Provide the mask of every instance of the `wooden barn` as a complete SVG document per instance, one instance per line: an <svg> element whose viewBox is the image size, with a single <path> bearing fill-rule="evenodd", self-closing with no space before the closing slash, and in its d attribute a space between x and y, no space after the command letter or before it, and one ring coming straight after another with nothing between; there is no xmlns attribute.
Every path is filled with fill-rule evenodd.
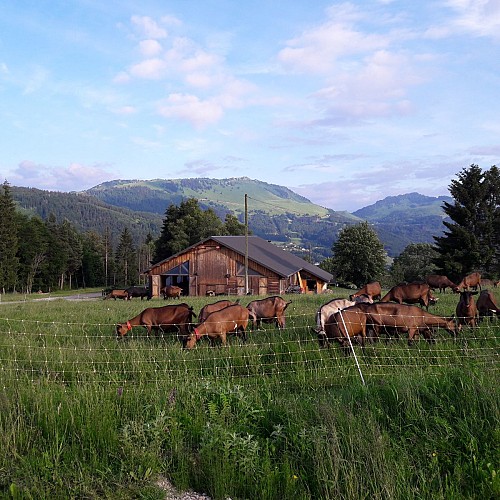
<svg viewBox="0 0 500 500"><path fill-rule="evenodd" d="M175 285L181 287L185 296L228 295L244 295L246 288L246 277L248 277L248 293L254 295L268 295L283 294L289 286L300 287L303 293L321 293L332 278L331 274L259 237L248 236L248 253L245 236L212 236L154 265L146 271L153 296L159 296L161 288L168 285ZM246 256L248 257L248 272L245 265Z"/></svg>

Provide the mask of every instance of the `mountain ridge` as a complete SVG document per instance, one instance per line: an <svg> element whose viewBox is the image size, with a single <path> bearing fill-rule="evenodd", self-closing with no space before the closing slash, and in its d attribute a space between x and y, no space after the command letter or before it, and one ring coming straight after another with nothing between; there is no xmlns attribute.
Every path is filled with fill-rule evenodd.
<svg viewBox="0 0 500 500"><path fill-rule="evenodd" d="M166 208L172 203L178 205L182 200L192 197L197 198L202 209L212 208L222 220L227 213L234 213L243 223L246 193L248 204L249 229L256 235L271 241L301 256L307 256L313 260L321 260L331 255L331 248L339 233L345 226L366 220L374 227L390 256L396 256L410 243L426 242L432 244L434 235L438 235L444 230L442 202L452 200L448 197L430 197L416 193L410 193L387 197L352 213L333 210L316 204L286 187L244 177L223 179L196 178L192 179L115 180L105 182L84 191L65 193L18 187L11 188L14 199L22 210L45 218L52 212L59 221L66 218L80 231L102 231L104 227L111 227L115 241L125 227L129 227L136 243L142 242L149 233L155 238L159 235Z"/></svg>

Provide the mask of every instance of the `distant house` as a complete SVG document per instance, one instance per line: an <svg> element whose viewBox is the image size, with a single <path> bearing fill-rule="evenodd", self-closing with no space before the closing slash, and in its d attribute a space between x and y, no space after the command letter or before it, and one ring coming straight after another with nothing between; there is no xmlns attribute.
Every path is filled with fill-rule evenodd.
<svg viewBox="0 0 500 500"><path fill-rule="evenodd" d="M212 236L152 266L146 271L153 296L158 296L162 287L169 285L181 286L184 296L227 295L244 295L246 290L246 280L248 276L248 290L250 294L259 295L283 294L291 286L300 287L304 293L322 293L333 276L327 272L261 238L254 236L248 236L248 252L245 236ZM245 271L246 256L248 256L248 270Z"/></svg>

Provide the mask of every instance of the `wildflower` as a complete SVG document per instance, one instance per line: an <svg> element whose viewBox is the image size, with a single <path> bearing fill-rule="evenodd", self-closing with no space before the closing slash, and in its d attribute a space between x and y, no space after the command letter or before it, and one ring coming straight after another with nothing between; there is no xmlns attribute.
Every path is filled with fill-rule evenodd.
<svg viewBox="0 0 500 500"><path fill-rule="evenodd" d="M298 476L294 474L292 477L292 478L294 481L298 479Z"/></svg>

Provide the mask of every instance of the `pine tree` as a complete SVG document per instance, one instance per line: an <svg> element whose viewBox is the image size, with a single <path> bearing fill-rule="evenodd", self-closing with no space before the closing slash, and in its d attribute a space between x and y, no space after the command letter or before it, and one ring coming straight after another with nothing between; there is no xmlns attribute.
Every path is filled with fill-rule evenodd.
<svg viewBox="0 0 500 500"><path fill-rule="evenodd" d="M49 291L49 287L47 283L41 276L42 270L47 258L47 254L49 242L49 236L47 227L39 217L33 217L29 218L23 215L19 215L18 219L19 235L19 244L18 255L20 264L19 273L19 282L26 293L31 293L33 289L37 290L41 289Z"/></svg>
<svg viewBox="0 0 500 500"><path fill-rule="evenodd" d="M134 248L132 237L128 228L125 228L121 234L115 257L117 282L125 286L135 285L138 281L137 259L135 247Z"/></svg>
<svg viewBox="0 0 500 500"><path fill-rule="evenodd" d="M498 168L494 165L489 171L483 172L479 166L473 164L468 168L464 168L451 183L449 189L451 195L454 199L454 203L445 202L442 209L451 220L442 222L446 228L443 236L434 237L439 255L435 261L441 272L456 280L473 271L479 271L485 274L498 272L500 208L500 174Z"/></svg>
<svg viewBox="0 0 500 500"><path fill-rule="evenodd" d="M18 231L15 204L12 197L9 184L6 180L2 186L2 193L0 196L0 293L5 293L5 291L13 291L16 285L19 262L17 255L18 247Z"/></svg>
<svg viewBox="0 0 500 500"><path fill-rule="evenodd" d="M104 253L104 240L98 233L92 231L82 234L82 263L79 274L79 280L83 287L90 287L105 286L106 284L105 280L104 261L103 255Z"/></svg>

